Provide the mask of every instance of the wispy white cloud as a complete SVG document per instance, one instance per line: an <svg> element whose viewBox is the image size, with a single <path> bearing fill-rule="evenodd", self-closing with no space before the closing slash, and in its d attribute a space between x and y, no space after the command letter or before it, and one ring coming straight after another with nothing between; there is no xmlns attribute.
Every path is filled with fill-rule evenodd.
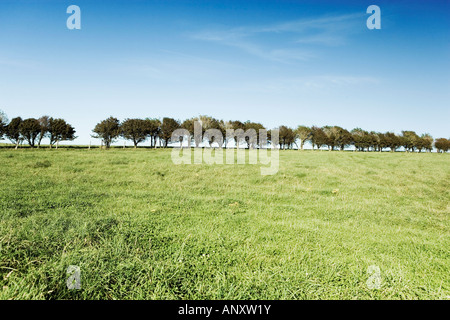
<svg viewBox="0 0 450 320"><path fill-rule="evenodd" d="M362 14L359 13L355 14L351 14L305 19L290 21L268 25L252 26L244 26L232 28L223 28L220 30L205 30L191 34L192 39L213 42L223 45L238 48L249 54L268 60L288 63L300 60L308 60L315 57L314 51L310 48L298 47L292 48L293 45L318 45L335 46L345 44L348 35L354 32L356 24L361 22ZM284 35L277 41L272 41L269 46L266 41L257 40L257 37L263 34L276 34L277 36Z"/></svg>
<svg viewBox="0 0 450 320"><path fill-rule="evenodd" d="M349 75L328 75L313 76L289 77L279 77L271 79L265 79L252 81L248 81L243 83L237 83L224 89L235 92L256 92L278 94L286 94L291 93L298 94L302 94L306 93L311 94L319 92L322 94L330 90L339 90L353 89L356 87L364 88L368 85L378 85L382 81L378 78L369 76Z"/></svg>

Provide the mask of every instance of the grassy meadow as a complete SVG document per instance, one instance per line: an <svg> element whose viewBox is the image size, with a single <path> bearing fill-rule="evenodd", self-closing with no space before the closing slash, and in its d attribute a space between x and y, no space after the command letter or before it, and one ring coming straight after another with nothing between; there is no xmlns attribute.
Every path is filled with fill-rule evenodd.
<svg viewBox="0 0 450 320"><path fill-rule="evenodd" d="M450 154L303 151L280 151L280 171L273 176L260 176L260 165L173 165L170 150L136 149L61 149L17 150L2 148L0 155L0 299L403 299L450 299L449 215L450 211ZM80 266L81 272L81 290L68 290L66 284L68 265ZM368 289L368 267L373 265L380 268L381 285L379 289Z"/></svg>

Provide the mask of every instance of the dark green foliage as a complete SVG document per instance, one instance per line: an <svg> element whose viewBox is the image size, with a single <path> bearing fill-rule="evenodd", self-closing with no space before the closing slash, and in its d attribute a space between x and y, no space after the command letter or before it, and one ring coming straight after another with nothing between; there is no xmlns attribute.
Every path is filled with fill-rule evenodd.
<svg viewBox="0 0 450 320"><path fill-rule="evenodd" d="M292 149L296 137L293 129L283 125L279 127L279 136L280 148L283 149Z"/></svg>
<svg viewBox="0 0 450 320"><path fill-rule="evenodd" d="M117 118L111 117L97 124L93 131L95 133L92 137L101 139L107 149L120 135L125 139L132 140L135 147L150 137L150 145L156 147L157 140L166 148L170 142L179 142L181 147L184 138L189 138L189 146L193 139L197 148L204 141L209 142L210 147L215 141L221 147L227 147L228 140L234 139L237 149L244 141L249 148L262 147L259 133L265 129L263 124L249 121L243 122L237 120L223 121L204 114L181 122L171 118L165 117L162 122L158 119L127 119L121 124ZM279 132L279 146L283 149L293 149L295 144L297 149L302 150L306 141L311 143L313 149L319 149L325 146L330 150L344 150L351 145L358 151L384 151L388 149L393 152L401 148L408 152L432 151L434 139L430 135L425 133L420 136L413 131L402 131L401 136L391 132L382 133L373 131L369 132L359 128L354 128L351 132L339 126L308 127L301 125L294 130L283 125L278 128ZM23 120L19 117L15 118L8 124L6 115L0 110L0 137L5 136L18 147L21 142L25 140L32 148L37 144L38 148L43 138L49 137L51 147L60 141L76 139L74 128L62 119L54 119L48 116L43 116L38 119L31 118ZM446 150L446 139L442 138L435 145L439 151ZM179 128L186 129L185 133L176 136L175 141L171 141L172 133ZM267 142L272 143L272 130L267 130ZM195 124L201 122L202 126L196 131L202 133L195 136ZM227 130L234 130L234 135L227 136ZM219 131L212 132L208 129L214 129ZM222 139L217 133L221 133Z"/></svg>
<svg viewBox="0 0 450 320"><path fill-rule="evenodd" d="M38 137L38 148L40 147L42 140L42 139L48 135L50 128L50 117L45 115L46 116L43 116L38 119L40 126L41 129L39 134Z"/></svg>
<svg viewBox="0 0 450 320"><path fill-rule="evenodd" d="M450 150L450 140L445 138L437 138L435 142L435 146L439 153L440 152L446 152Z"/></svg>
<svg viewBox="0 0 450 320"><path fill-rule="evenodd" d="M23 120L19 127L19 131L24 140L26 140L30 146L32 149L35 145L36 138L37 138L41 131L41 126L38 120L33 118L30 118Z"/></svg>
<svg viewBox="0 0 450 320"><path fill-rule="evenodd" d="M300 141L300 149L303 150L304 143L310 139L311 135L311 128L305 126L299 125L301 126L298 126L295 132L297 137Z"/></svg>
<svg viewBox="0 0 450 320"><path fill-rule="evenodd" d="M180 128L180 123L176 120L172 118L170 118L164 117L161 126L160 138L162 139L164 147L168 147L167 146L170 141L173 131L179 128Z"/></svg>
<svg viewBox="0 0 450 320"><path fill-rule="evenodd" d="M148 136L150 136L152 129L151 124L150 126L150 121L139 119L126 119L120 126L121 136L125 139L132 140L135 148L139 145L138 144L146 140Z"/></svg>
<svg viewBox="0 0 450 320"><path fill-rule="evenodd" d="M370 144L371 139L368 132L360 128L356 128L351 131L353 143L356 149L356 150L363 151L366 149L369 150Z"/></svg>
<svg viewBox="0 0 450 320"><path fill-rule="evenodd" d="M255 130L255 138L253 142L251 142L249 137L247 136L245 137L247 145L252 148L255 148L258 144L261 148L260 143L260 137L259 132L263 130L266 130L264 126L260 123L252 122L247 120L244 124L245 130ZM221 126L221 130L224 130L224 126L222 121ZM295 140L295 134L292 132L294 135L294 142Z"/></svg>
<svg viewBox="0 0 450 320"><path fill-rule="evenodd" d="M155 119L147 118L145 119L149 132L149 133L151 140L151 146L154 146L156 149L156 140L159 136L161 128L161 122L159 119Z"/></svg>
<svg viewBox="0 0 450 320"><path fill-rule="evenodd" d="M91 136L95 138L101 138L104 143L106 148L109 148L111 144L120 134L121 133L120 128L120 123L118 119L111 116L107 119L97 124L93 130L93 132L96 134Z"/></svg>
<svg viewBox="0 0 450 320"><path fill-rule="evenodd" d="M8 122L8 118L6 114L1 110L0 111L0 139L2 139L4 133Z"/></svg>
<svg viewBox="0 0 450 320"><path fill-rule="evenodd" d="M22 122L23 121L21 117L17 117L12 119L5 129L5 135L14 145L15 143L15 148L17 149L19 144L22 140L22 138L20 130L20 126Z"/></svg>
<svg viewBox="0 0 450 320"><path fill-rule="evenodd" d="M323 129L315 126L314 125L311 129L311 133L310 140L313 147L313 150L316 145L319 150L322 146L329 144L329 140Z"/></svg>
<svg viewBox="0 0 450 320"><path fill-rule="evenodd" d="M419 136L413 131L402 131L402 139L401 137L402 145L406 151L414 151L417 147L419 140Z"/></svg>
<svg viewBox="0 0 450 320"><path fill-rule="evenodd" d="M59 141L73 140L76 138L75 135L75 131L73 127L64 120L62 119L56 119L50 118L48 121L49 125L48 126L48 130L50 137L50 146L52 146L56 143L57 145Z"/></svg>

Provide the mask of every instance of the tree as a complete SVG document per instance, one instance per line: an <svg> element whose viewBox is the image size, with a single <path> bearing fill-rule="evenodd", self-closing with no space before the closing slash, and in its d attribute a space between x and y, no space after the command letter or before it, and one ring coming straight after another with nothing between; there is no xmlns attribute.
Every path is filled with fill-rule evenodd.
<svg viewBox="0 0 450 320"><path fill-rule="evenodd" d="M316 126L312 126L311 129L311 135L310 140L314 151L314 148L316 145L319 150L322 146L327 144L327 140L328 138L322 128Z"/></svg>
<svg viewBox="0 0 450 320"><path fill-rule="evenodd" d="M386 142L386 146L390 148L391 152L395 152L402 144L401 138L394 133L392 132L387 132L384 134L384 138Z"/></svg>
<svg viewBox="0 0 450 320"><path fill-rule="evenodd" d="M57 118L58 119L49 118L49 124L48 128L50 143L50 148L56 144L56 148L58 148L59 141L74 140L75 138L75 129L63 119Z"/></svg>
<svg viewBox="0 0 450 320"><path fill-rule="evenodd" d="M0 111L0 139L2 139L5 132L8 121L8 118L6 114L1 110Z"/></svg>
<svg viewBox="0 0 450 320"><path fill-rule="evenodd" d="M38 119L41 129L39 134L38 137L38 148L40 147L42 140L47 135L49 131L49 127L50 123L49 124L50 117L46 115L44 115Z"/></svg>
<svg viewBox="0 0 450 320"><path fill-rule="evenodd" d="M441 151L445 153L446 152L449 150L450 150L450 140L445 138L437 138L435 142L435 147L440 154Z"/></svg>
<svg viewBox="0 0 450 320"><path fill-rule="evenodd" d="M427 133L424 134L423 133L419 139L419 141L417 147L420 153L423 149L424 149L429 152L431 152L433 143L433 139L431 135Z"/></svg>
<svg viewBox="0 0 450 320"><path fill-rule="evenodd" d="M378 151L382 152L383 149L389 147L389 144L388 139L385 133L377 133L378 139L379 149Z"/></svg>
<svg viewBox="0 0 450 320"><path fill-rule="evenodd" d="M186 129L189 133L189 147L191 144L192 140L194 137L194 124L195 120L191 118L192 119L187 119L182 122L181 127L182 129ZM197 143L196 146L197 148Z"/></svg>
<svg viewBox="0 0 450 320"><path fill-rule="evenodd" d="M370 148L374 151L379 151L380 147L380 138L377 132L373 131L369 132L366 138L369 151L369 147Z"/></svg>
<svg viewBox="0 0 450 320"><path fill-rule="evenodd" d="M167 147L172 135L173 131L179 128L180 128L180 123L176 120L172 118L164 117L161 126L160 138L163 140L165 149Z"/></svg>
<svg viewBox="0 0 450 320"><path fill-rule="evenodd" d="M368 152L371 145L372 138L371 138L369 133L366 131L360 128L356 128L351 131L352 139L352 141L354 145L356 150L361 151L365 151L366 148Z"/></svg>
<svg viewBox="0 0 450 320"><path fill-rule="evenodd" d="M20 123L19 128L20 135L24 138L23 139L27 141L31 148L34 148L35 144L35 141L41 130L41 128L40 124L38 120L34 118L29 118L24 120Z"/></svg>
<svg viewBox="0 0 450 320"><path fill-rule="evenodd" d="M150 136L151 130L150 132L149 122L145 120L141 119L126 119L120 126L121 136L125 139L132 140L135 148L137 148L138 144L146 140L148 136Z"/></svg>
<svg viewBox="0 0 450 320"><path fill-rule="evenodd" d="M413 131L402 131L402 145L405 149L405 151L409 151L414 152L415 148L416 149L420 139L418 135Z"/></svg>
<svg viewBox="0 0 450 320"><path fill-rule="evenodd" d="M341 151L343 151L344 150L346 146L350 146L352 143L352 137L351 133L347 130L338 126L334 126L335 136L335 142L336 146L339 146Z"/></svg>
<svg viewBox="0 0 450 320"><path fill-rule="evenodd" d="M147 125L151 141L150 142L151 146L155 146L153 147L156 148L156 140L159 136L160 132L161 122L159 119L146 118L145 120Z"/></svg>
<svg viewBox="0 0 450 320"><path fill-rule="evenodd" d="M187 119L181 124L181 128L185 129L189 132L190 136L190 141L194 140L195 147L198 148L202 142L203 140L203 135L205 131L203 122L202 120L202 125L200 129L200 122L198 121L201 121L199 117L192 117L194 118ZM195 127L198 126L198 128L196 132ZM207 116L202 116L204 121L204 118Z"/></svg>
<svg viewBox="0 0 450 320"><path fill-rule="evenodd" d="M330 151L333 150L336 145L336 141L337 139L336 134L336 130L333 128L335 127L327 126L323 126L322 129L326 136L326 143L324 144L328 145L328 148Z"/></svg>
<svg viewBox="0 0 450 320"><path fill-rule="evenodd" d="M219 145L219 147L222 147L223 142L224 130L224 125L222 120L219 120L212 117L206 116L200 116L200 121L202 121L202 131L204 132L204 136L203 137L207 140L210 148L213 142L217 142ZM211 133L210 129L218 130L221 134L222 135L222 139L217 139L221 137L216 137Z"/></svg>
<svg viewBox="0 0 450 320"><path fill-rule="evenodd" d="M328 139L326 144L329 146L330 150L334 150L337 146L341 149L339 150L344 150L344 148L352 143L352 135L347 130L342 128L343 127L335 126L326 126L322 128Z"/></svg>
<svg viewBox="0 0 450 320"><path fill-rule="evenodd" d="M223 125L222 131L224 132L224 147L227 148L228 141L230 138L227 134L227 130L234 130L233 128L232 121L223 121L222 119ZM235 141L234 137L233 136L233 141Z"/></svg>
<svg viewBox="0 0 450 320"><path fill-rule="evenodd" d="M17 149L19 145L19 144L22 140L22 137L20 133L20 125L23 121L21 117L16 117L11 120L9 124L5 127L5 134L8 139L14 144L15 144L15 149Z"/></svg>
<svg viewBox="0 0 450 320"><path fill-rule="evenodd" d="M120 134L120 123L118 119L111 116L107 119L102 121L96 125L92 132L96 133L91 137L102 139L103 143L104 143L106 148L109 148L110 146Z"/></svg>
<svg viewBox="0 0 450 320"><path fill-rule="evenodd" d="M295 141L296 136L295 135L294 130L286 126L283 125L279 127L279 132L280 148L285 150L287 146L287 149L292 148L292 146Z"/></svg>
<svg viewBox="0 0 450 320"><path fill-rule="evenodd" d="M264 126L260 123L259 123L247 121L244 124L244 128L246 132L247 133L251 133L247 131L249 130L253 130L256 135L254 138L251 138L249 134L245 134L245 137L244 137L249 149L252 148L252 149L256 148L257 145L260 145L259 135L259 131L266 130Z"/></svg>
<svg viewBox="0 0 450 320"><path fill-rule="evenodd" d="M238 120L232 120L228 121L230 127L235 131L235 135L233 138L237 149L239 149L241 140L242 140L244 134L243 133L244 129L245 131L245 124ZM243 134L238 134L241 133Z"/></svg>
<svg viewBox="0 0 450 320"><path fill-rule="evenodd" d="M295 131L296 136L300 141L300 146L299 150L303 150L304 144L311 136L311 128L305 126L299 125Z"/></svg>

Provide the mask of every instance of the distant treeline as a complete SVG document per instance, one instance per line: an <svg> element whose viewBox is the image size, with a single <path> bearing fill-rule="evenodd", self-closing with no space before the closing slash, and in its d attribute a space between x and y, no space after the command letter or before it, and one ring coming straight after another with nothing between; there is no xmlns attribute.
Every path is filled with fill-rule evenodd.
<svg viewBox="0 0 450 320"><path fill-rule="evenodd" d="M122 122L113 116L98 123L93 130L93 138L101 139L105 148L109 148L113 142L120 138L132 141L135 147L150 138L150 146L156 148L158 142L160 147L166 147L171 143L182 143L185 138L197 147L204 141L210 145L218 142L221 147L230 142L227 136L227 130L242 130L245 134L232 136L231 138L237 147L259 147L259 139L254 144L250 142L247 132L267 130L268 142L271 142L271 130L265 128L262 124L250 121L242 122L238 120L223 121L209 116L200 116L181 121L166 117L161 120L153 118L139 119L126 119ZM338 126L309 127L301 125L294 129L283 125L278 128L279 132L279 145L281 149L303 149L305 143L309 142L314 149L328 148L330 150L342 150L352 146L359 151L379 151L386 150L395 151L402 147L407 151L414 152L431 151L435 147L438 152L448 152L450 148L450 139L440 138L434 140L432 136L426 133L419 136L413 131L402 131L401 136L391 132L369 132L357 127L350 131ZM60 141L75 140L75 129L63 119L57 119L47 116L43 116L38 119L30 118L24 120L20 117L13 118L9 123L5 114L0 111L0 138L6 137L17 147L25 140L30 147L39 147L44 138L48 138L50 146L57 146ZM208 137L208 129L215 129L222 134L224 140L218 140L214 137ZM200 137L194 135L195 121L202 121L202 133ZM173 137L173 133L177 129L184 129L189 135Z"/></svg>
<svg viewBox="0 0 450 320"><path fill-rule="evenodd" d="M57 119L47 116L43 116L38 119L32 118L23 119L20 117L13 118L9 123L6 114L0 110L0 139L7 138L14 144L16 149L24 141L26 141L30 147L34 148L35 146L40 147L42 141L45 137L49 139L50 148L55 145L57 149L59 141L73 140L76 138L75 133L75 129L63 119Z"/></svg>

